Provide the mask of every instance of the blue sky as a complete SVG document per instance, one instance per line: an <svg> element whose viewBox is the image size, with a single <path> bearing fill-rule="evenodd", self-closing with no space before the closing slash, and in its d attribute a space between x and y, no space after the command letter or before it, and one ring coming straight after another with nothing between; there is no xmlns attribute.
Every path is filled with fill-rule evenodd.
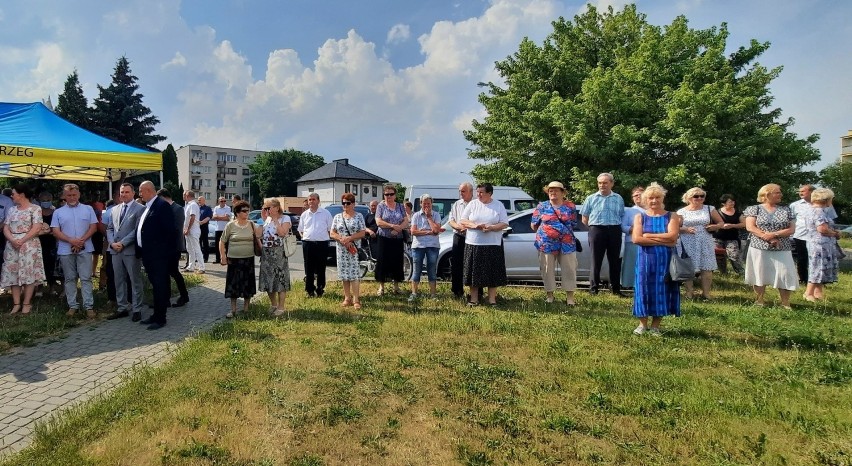
<svg viewBox="0 0 852 466"><path fill-rule="evenodd" d="M323 0L123 0L115 3L98 0L5 0L0 6L0 101L31 102L51 96L54 104L68 74L76 67L89 101L97 96L97 84L107 85L118 56L127 55L145 101L162 123L156 129L174 145L199 144L262 150L297 148L331 159L348 157L353 164L389 179L406 183L458 183L475 163L465 155L468 144L460 133L484 113L477 101L477 82L497 80L492 64L514 52L523 36L541 42L551 30L550 22L560 16L572 17L583 8L584 2L556 0L357 1ZM773 45L758 61L767 67L784 66L783 72L771 87L777 105L797 121L793 129L801 136L820 133L821 168L839 156L839 137L852 128L852 94L847 89L852 67L849 52L852 41L852 3L846 1L748 0L639 1L637 5L653 24L664 25L682 13L696 29L728 24L732 50L753 38ZM621 7L620 0L596 0L594 5Z"/></svg>

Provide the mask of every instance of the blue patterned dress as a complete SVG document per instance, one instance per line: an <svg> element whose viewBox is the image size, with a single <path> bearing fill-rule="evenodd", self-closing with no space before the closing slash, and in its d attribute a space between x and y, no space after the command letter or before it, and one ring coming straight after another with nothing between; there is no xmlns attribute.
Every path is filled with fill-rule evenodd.
<svg viewBox="0 0 852 466"><path fill-rule="evenodd" d="M638 318L651 317L661 317L669 315L680 316L680 301L679 284L667 279L668 268L672 247L656 245L654 246L638 246L638 253L635 272L635 289L633 311L633 315ZM671 216L671 211L659 216L650 216L642 212L643 233L666 233Z"/></svg>

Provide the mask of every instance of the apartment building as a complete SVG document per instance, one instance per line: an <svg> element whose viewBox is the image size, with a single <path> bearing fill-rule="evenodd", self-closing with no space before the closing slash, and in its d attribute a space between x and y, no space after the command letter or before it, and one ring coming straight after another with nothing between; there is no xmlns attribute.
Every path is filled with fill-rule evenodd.
<svg viewBox="0 0 852 466"><path fill-rule="evenodd" d="M847 136L841 136L841 156L840 158L841 162L846 163L852 162L852 130L849 130Z"/></svg>
<svg viewBox="0 0 852 466"><path fill-rule="evenodd" d="M248 150L195 145L187 145L176 149L179 181L185 189L189 189L195 192L197 196L203 196L214 203L219 196L223 196L230 202L234 195L239 195L246 200L250 200L249 185L251 177L249 165L254 162L257 156L266 151Z"/></svg>

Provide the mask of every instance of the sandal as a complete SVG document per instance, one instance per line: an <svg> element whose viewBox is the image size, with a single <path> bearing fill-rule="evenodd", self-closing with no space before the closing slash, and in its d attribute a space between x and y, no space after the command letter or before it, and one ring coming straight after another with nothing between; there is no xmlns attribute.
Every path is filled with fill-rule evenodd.
<svg viewBox="0 0 852 466"><path fill-rule="evenodd" d="M354 309L358 310L362 309L360 308L362 307L360 302L354 302L353 305Z"/></svg>
<svg viewBox="0 0 852 466"><path fill-rule="evenodd" d="M352 301L348 298L346 298L342 301L341 306L344 307L348 307L353 305Z"/></svg>
<svg viewBox="0 0 852 466"><path fill-rule="evenodd" d="M9 314L12 315L17 314L21 309L21 304L14 304Z"/></svg>
<svg viewBox="0 0 852 466"><path fill-rule="evenodd" d="M278 317L285 314L289 314L287 310L279 308L276 308L272 315L276 317Z"/></svg>
<svg viewBox="0 0 852 466"><path fill-rule="evenodd" d="M26 303L22 305L22 312L21 310L22 315L28 315L32 310L32 304L26 304Z"/></svg>

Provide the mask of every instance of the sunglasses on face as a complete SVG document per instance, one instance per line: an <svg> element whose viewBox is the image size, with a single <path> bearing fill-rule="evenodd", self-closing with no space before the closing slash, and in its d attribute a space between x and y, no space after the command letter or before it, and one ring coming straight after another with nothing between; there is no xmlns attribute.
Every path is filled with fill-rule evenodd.
<svg viewBox="0 0 852 466"><path fill-rule="evenodd" d="M268 206L267 207L263 207L262 210L269 210L272 208Z"/></svg>
<svg viewBox="0 0 852 466"><path fill-rule="evenodd" d="M695 199L704 199L705 197L705 195L693 195L692 198Z"/></svg>
<svg viewBox="0 0 852 466"><path fill-rule="evenodd" d="M384 193L384 196L388 197L389 196L395 196L395 193Z"/></svg>
<svg viewBox="0 0 852 466"><path fill-rule="evenodd" d="M239 209L241 210L237 210L236 213L240 214L241 213L247 213L250 211L243 209Z"/></svg>
<svg viewBox="0 0 852 466"><path fill-rule="evenodd" d="M353 202L347 201L343 201L340 203L344 206L347 206L353 204Z"/></svg>

